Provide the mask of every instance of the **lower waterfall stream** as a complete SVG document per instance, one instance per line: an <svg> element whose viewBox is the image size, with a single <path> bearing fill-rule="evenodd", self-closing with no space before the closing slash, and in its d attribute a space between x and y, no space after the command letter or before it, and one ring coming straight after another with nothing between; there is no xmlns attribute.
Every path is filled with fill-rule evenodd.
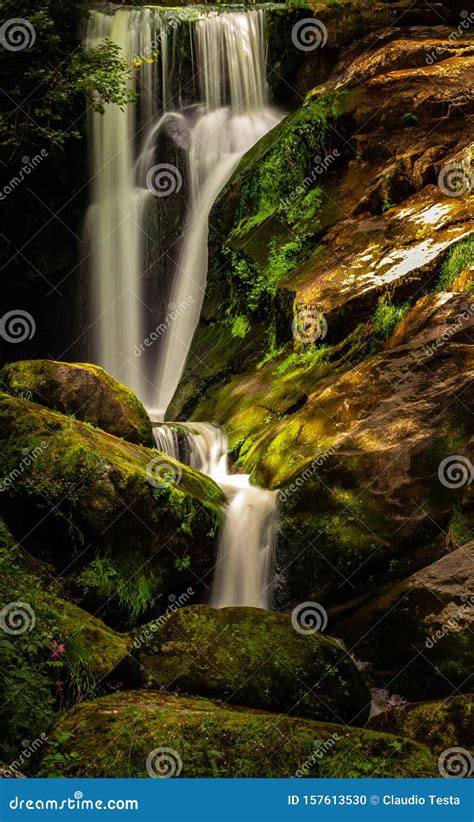
<svg viewBox="0 0 474 822"><path fill-rule="evenodd" d="M154 433L157 449L201 471L218 483L228 500L219 538L217 559L210 604L216 607L240 605L268 608L276 514L276 493L251 485L248 475L230 474L227 467L227 440L219 429L207 423L164 423L166 410L179 383L201 311L207 276L208 217L213 204L244 154L281 119L281 114L267 105L265 11L203 11L187 19L186 12L145 8L136 10L117 10L114 15L93 12L86 43L95 44L106 36L120 46L129 61L139 60L137 79L138 103L121 110L116 106L106 106L105 114L92 114L90 125L93 187L85 225L91 268L95 360L139 395L155 424ZM185 177L187 198L180 248L168 283L162 283L165 295L157 319L165 330L157 344L158 352L147 350L143 361L133 357L133 351L141 351L147 330L144 307L149 303L145 246L149 240L147 216L154 205L182 188ZM179 136L180 145L185 147L186 161L183 174L176 166L160 162L160 141L164 130L172 127ZM192 84L182 82L178 38L186 25L193 72ZM171 306L188 306L167 322ZM194 89L196 75L199 79L199 90ZM160 64L148 55L159 55ZM151 254L156 255L152 236Z"/></svg>

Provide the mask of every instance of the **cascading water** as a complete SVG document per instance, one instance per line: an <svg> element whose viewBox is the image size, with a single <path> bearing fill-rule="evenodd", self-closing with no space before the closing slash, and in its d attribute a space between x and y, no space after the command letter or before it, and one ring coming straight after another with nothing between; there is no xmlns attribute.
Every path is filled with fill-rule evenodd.
<svg viewBox="0 0 474 822"><path fill-rule="evenodd" d="M188 27L200 87L197 100L193 83L182 84L176 62L176 36L186 12L171 12L150 8L117 11L112 18L96 11L91 18L87 44L93 45L105 36L118 43L129 60L136 56L153 54L157 42L161 64L144 61L136 75L139 106L107 107L104 115L91 115L93 194L86 221L92 273L93 318L96 361L135 391L149 409L152 419L162 421L181 376L200 314L206 284L208 223L210 209L244 153L282 117L267 105L265 65L264 11L204 13ZM218 429L205 423L180 424L178 429L167 423L155 428L156 447L214 478L228 498L225 521L221 530L211 603L217 607L232 605L268 606L275 517L275 493L251 485L248 476L227 473L227 441ZM144 361L132 355L142 350L146 329L144 313L150 298L146 288L145 246L159 243L160 238L147 236L147 218L164 192L149 185L152 170L175 174L174 189L182 188L181 172L173 166L157 164L161 134L172 126L179 133L180 145L185 147L188 203L182 230L181 249L173 265L170 282L161 283L170 305L186 308L173 313L171 322L164 302L157 351L147 351ZM150 364L150 354L156 358L156 365Z"/></svg>
<svg viewBox="0 0 474 822"><path fill-rule="evenodd" d="M218 554L210 604L216 607L236 605L251 605L255 607L268 608L270 599L270 577L273 555L276 512L276 492L269 491L250 484L248 475L228 473L227 460L228 447L226 438L218 428L206 423L171 423L154 427L154 434L157 448L209 476L221 487L228 499L224 523L219 536Z"/></svg>

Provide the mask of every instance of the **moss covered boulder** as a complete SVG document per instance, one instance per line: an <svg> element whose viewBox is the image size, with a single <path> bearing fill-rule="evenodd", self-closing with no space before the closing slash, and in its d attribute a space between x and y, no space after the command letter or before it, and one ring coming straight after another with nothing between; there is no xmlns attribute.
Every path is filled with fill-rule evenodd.
<svg viewBox="0 0 474 822"><path fill-rule="evenodd" d="M2 394L0 398L0 507L13 534L39 562L49 565L62 580L64 588L83 606L104 618L115 627L123 628L159 613L159 600L167 593L180 593L192 584L196 593L210 585L216 547L215 543L223 496L216 484L200 473L154 451L118 438L24 399Z"/></svg>
<svg viewBox="0 0 474 822"><path fill-rule="evenodd" d="M63 718L51 739L52 751L65 755L55 776L74 777L127 777L132 778L162 775L189 777L289 777L293 776L336 777L436 777L436 761L428 749L417 743L387 734L257 711L219 705L206 699L144 692L122 692L77 706ZM50 762L46 753L38 775L49 776Z"/></svg>
<svg viewBox="0 0 474 822"><path fill-rule="evenodd" d="M117 381L99 366L90 364L57 362L52 360L28 360L11 363L5 366L0 373L0 380L4 389L18 397L22 397L94 425L116 436L133 442L150 446L153 444L151 422L145 409L135 395L125 386Z"/></svg>
<svg viewBox="0 0 474 822"><path fill-rule="evenodd" d="M335 630L349 642L356 644L358 657L368 662L379 683L383 681L394 692L415 700L451 695L456 690L467 693L472 691L474 664L474 596L468 593L474 590L474 540L388 589L359 609L353 616L339 623Z"/></svg>
<svg viewBox="0 0 474 822"><path fill-rule="evenodd" d="M119 685L132 685L134 675L127 656L131 643L130 637L113 632L100 620L57 595L57 582L47 570L19 547L0 519L0 622L2 630L2 639L0 643L0 661L2 672L0 722L2 729L2 753L14 760L24 745L23 740L36 738L49 727L56 711L82 699L89 699Z"/></svg>
<svg viewBox="0 0 474 822"><path fill-rule="evenodd" d="M348 655L336 641L319 633L303 635L295 630L289 616L255 608L235 607L213 609L201 604L183 608L172 614L144 647L141 656L142 670L153 687L166 688L268 710L279 710L324 721L345 722L362 726L369 715L371 697L361 675Z"/></svg>
<svg viewBox="0 0 474 822"><path fill-rule="evenodd" d="M410 704L382 712L371 718L368 726L374 730L392 733L415 740L428 746L438 756L446 749L452 747L460 747L471 751L474 747L474 694L458 695L445 699L416 704Z"/></svg>

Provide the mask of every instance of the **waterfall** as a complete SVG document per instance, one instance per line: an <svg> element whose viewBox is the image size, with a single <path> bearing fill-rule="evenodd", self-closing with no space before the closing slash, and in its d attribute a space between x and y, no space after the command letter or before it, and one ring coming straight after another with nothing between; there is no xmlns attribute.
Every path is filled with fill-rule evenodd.
<svg viewBox="0 0 474 822"><path fill-rule="evenodd" d="M228 446L226 438L218 428L207 423L195 423L164 424L154 427L154 435L157 448L209 476L220 486L227 498L224 523L219 535L218 552L210 604L216 607L250 605L268 609L270 600L270 578L273 555L276 514L276 492L269 491L250 484L248 475L229 473L227 461Z"/></svg>
<svg viewBox="0 0 474 822"><path fill-rule="evenodd" d="M197 58L199 63L202 104L200 115L190 133L189 166L191 197L182 251L178 263L171 299L175 305L181 305L187 300L191 301L191 308L176 319L165 334L159 357L155 382L157 389L155 417L163 418L179 382L200 315L207 277L207 250L209 212L215 200L246 151L282 118L266 105L264 11L250 12L210 14L197 21L195 28Z"/></svg>
<svg viewBox="0 0 474 822"><path fill-rule="evenodd" d="M142 61L130 82L138 91L138 104L120 108L107 104L104 115L93 113L90 119L92 188L85 228L89 251L92 288L92 318L94 359L139 396L155 421L162 421L179 382L199 319L206 286L208 225L210 209L244 154L282 118L267 104L264 10L219 12L190 9L168 10L147 8L118 10L113 16L93 12L86 42L89 47L106 37L119 44L128 60L159 51L159 61ZM275 493L251 485L247 475L228 474L226 438L216 427L203 423L155 426L155 439L158 449L209 475L220 485L228 500L221 530L211 603L217 607L241 604L268 608L275 516ZM184 190L186 197L178 252L167 268L157 262L161 233L148 230L149 222L166 215L167 202L161 186L166 182L171 193ZM168 164L159 152L170 133L185 157L182 168ZM185 58L177 43L187 37L188 51L198 66L192 77L183 79ZM150 316L158 318L153 346L147 345ZM150 173L157 168L160 179L150 186Z"/></svg>

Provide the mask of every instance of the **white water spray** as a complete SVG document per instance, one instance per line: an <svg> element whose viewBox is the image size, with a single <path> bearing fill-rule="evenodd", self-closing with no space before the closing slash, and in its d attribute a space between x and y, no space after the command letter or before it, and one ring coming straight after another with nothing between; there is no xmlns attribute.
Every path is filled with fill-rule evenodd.
<svg viewBox="0 0 474 822"><path fill-rule="evenodd" d="M158 38L161 66L145 63L138 74L140 127L142 148L135 155L139 122L137 107L127 106L123 112L116 106L107 106L105 115L92 114L92 199L86 221L92 273L96 361L134 390L150 410L151 419L162 421L179 382L200 315L207 277L208 218L212 205L246 151L282 118L268 106L266 93L264 11L207 13L195 22L191 40L199 70L200 98L187 106L178 105L184 91L173 87L176 66L168 62L176 52L173 13L148 8L118 11L113 17L93 12L88 39L90 46L107 36L119 44L130 61L134 55L151 54ZM251 485L247 475L229 474L227 466L227 441L216 427L203 423L164 425L155 428L156 447L210 476L220 485L228 500L221 532L211 602L213 606L246 605L268 608L275 521L275 494ZM147 370L145 362L133 357L134 350L142 351L145 334L144 310L148 296L144 284L144 224L146 211L153 206L154 196L145 186L146 173L155 163L161 132L172 123L180 130L182 144L187 146L187 168L189 199L181 249L168 290L170 305L185 306L169 324L163 316L157 365Z"/></svg>

